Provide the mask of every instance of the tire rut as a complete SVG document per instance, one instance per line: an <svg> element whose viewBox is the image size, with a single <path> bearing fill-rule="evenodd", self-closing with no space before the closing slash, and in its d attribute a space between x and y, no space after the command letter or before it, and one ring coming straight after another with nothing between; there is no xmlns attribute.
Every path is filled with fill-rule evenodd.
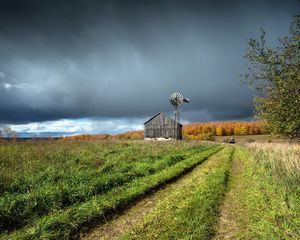
<svg viewBox="0 0 300 240"><path fill-rule="evenodd" d="M143 222L146 215L150 214L161 201L165 201L167 199L176 199L176 194L184 194L184 189L186 188L195 181L195 179L203 178L208 172L208 171L214 167L213 157L223 153L224 149L209 157L209 158L199 165L195 167L192 171L182 176L175 181L168 184L163 187L157 191L153 192L137 202L133 203L131 207L115 215L105 223L97 227L90 230L89 232L81 234L81 239L86 240L91 240L102 239L100 240L116 239L134 227Z"/></svg>

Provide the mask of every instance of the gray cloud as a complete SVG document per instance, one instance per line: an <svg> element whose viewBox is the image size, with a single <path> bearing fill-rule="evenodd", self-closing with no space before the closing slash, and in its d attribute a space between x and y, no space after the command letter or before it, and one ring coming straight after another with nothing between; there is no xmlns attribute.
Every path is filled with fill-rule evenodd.
<svg viewBox="0 0 300 240"><path fill-rule="evenodd" d="M128 118L145 117L160 111L172 112L167 98L173 91L178 90L191 99L191 103L183 107L183 117L189 121L235 119L249 118L252 114L252 93L245 87L239 85L238 74L243 72L246 63L243 57L246 39L257 35L259 27L265 27L273 39L287 32L292 17L299 5L297 1L171 1L11 1L1 0L0 14L0 123L21 123L69 118L95 117Z"/></svg>

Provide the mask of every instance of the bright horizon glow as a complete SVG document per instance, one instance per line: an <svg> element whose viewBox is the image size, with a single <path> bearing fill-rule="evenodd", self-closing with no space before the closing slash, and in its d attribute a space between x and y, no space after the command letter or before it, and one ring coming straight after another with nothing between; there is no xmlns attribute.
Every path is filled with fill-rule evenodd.
<svg viewBox="0 0 300 240"><path fill-rule="evenodd" d="M139 118L137 119L128 119L124 118L118 119L106 119L84 118L79 119L64 119L51 121L39 122L35 122L24 124L7 124L1 128L7 127L11 128L11 130L16 132L20 137L30 136L31 137L36 137L43 136L41 137L52 136L68 136L84 134L116 134L131 131L143 130L143 125L144 119Z"/></svg>

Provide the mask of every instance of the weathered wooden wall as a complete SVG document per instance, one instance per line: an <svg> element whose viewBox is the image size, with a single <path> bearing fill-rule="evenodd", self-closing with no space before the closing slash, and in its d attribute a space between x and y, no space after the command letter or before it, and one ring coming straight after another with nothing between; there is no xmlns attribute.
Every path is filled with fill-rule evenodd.
<svg viewBox="0 0 300 240"><path fill-rule="evenodd" d="M176 127L176 125L175 121L171 118L162 113L159 113L153 117L145 123L145 138L169 138L178 139L182 139L182 125L178 123L177 124L177 129ZM176 128L178 133L176 135Z"/></svg>

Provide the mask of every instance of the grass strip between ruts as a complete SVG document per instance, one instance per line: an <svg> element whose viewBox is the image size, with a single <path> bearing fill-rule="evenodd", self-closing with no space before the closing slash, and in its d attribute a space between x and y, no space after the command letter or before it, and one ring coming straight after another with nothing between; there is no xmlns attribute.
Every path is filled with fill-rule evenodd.
<svg viewBox="0 0 300 240"><path fill-rule="evenodd" d="M208 175L205 179L204 183L200 185L196 191L194 196L187 205L186 208L181 209L174 217L181 220L176 222L177 223L173 231L166 232L165 239L197 239L201 240L210 239L214 236L216 225L218 221L219 215L218 216L219 207L223 200L224 194L226 190L226 184L231 165L231 161L234 150L234 147L225 153L223 159L222 164Z"/></svg>
<svg viewBox="0 0 300 240"><path fill-rule="evenodd" d="M81 225L94 219L99 218L109 212L119 207L125 206L126 204L150 190L162 185L167 182L179 176L206 159L223 148L221 145L212 149L200 153L163 170L158 173L139 179L120 187L115 188L105 194L93 197L92 199L84 203L76 205L54 215L49 215L38 220L30 226L27 226L8 235L2 235L1 239L68 239L73 232Z"/></svg>

